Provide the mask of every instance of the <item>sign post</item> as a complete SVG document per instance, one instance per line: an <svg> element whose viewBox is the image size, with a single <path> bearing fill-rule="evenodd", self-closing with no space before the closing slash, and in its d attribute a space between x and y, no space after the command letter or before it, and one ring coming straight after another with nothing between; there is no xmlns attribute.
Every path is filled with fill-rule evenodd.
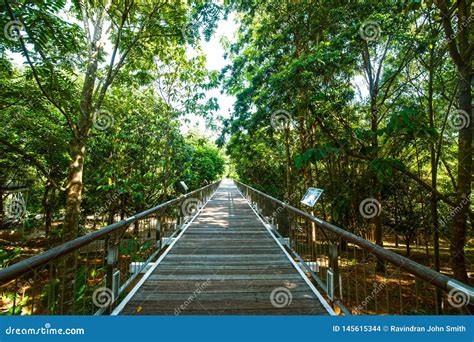
<svg viewBox="0 0 474 342"><path fill-rule="evenodd" d="M305 194L301 200L301 204L302 203L311 208L313 208L316 203L324 190L322 189L310 187ZM314 222L311 223L312 231L312 239L313 243L316 243L316 227ZM311 210L311 215L314 216L314 212L315 211Z"/></svg>

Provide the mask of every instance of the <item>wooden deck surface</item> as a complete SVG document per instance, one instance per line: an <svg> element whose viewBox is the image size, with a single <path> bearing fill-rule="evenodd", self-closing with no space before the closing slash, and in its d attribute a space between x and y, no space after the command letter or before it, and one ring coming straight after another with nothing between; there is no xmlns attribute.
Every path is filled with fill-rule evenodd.
<svg viewBox="0 0 474 342"><path fill-rule="evenodd" d="M292 263L231 181L223 181L220 187L172 248L141 285L137 287L115 312L124 315L144 314L165 315L221 315L225 314L242 315L266 314L271 315L328 315L327 307L322 304L318 297Z"/></svg>

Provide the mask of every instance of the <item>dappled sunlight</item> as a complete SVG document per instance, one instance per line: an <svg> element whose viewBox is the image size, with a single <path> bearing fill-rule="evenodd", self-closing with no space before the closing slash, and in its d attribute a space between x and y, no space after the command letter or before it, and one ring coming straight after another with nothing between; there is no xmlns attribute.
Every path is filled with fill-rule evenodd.
<svg viewBox="0 0 474 342"><path fill-rule="evenodd" d="M282 314L300 315L355 314L471 314L474 270L472 127L472 4L471 0L441 1L295 1L181 1L58 1L36 2L6 1L2 9L0 84L3 91L0 108L0 314L12 315L193 314L239 315Z"/></svg>

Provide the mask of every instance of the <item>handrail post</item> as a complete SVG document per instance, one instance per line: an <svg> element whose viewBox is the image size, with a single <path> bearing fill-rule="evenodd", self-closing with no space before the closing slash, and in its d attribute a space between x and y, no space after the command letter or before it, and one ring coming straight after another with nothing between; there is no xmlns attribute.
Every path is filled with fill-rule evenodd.
<svg viewBox="0 0 474 342"><path fill-rule="evenodd" d="M161 250L162 246L161 231L161 216L158 216L157 214L156 221L156 246L158 250Z"/></svg>
<svg viewBox="0 0 474 342"><path fill-rule="evenodd" d="M112 295L112 300L106 311L109 313L112 311L112 306L115 300L117 299L118 295L119 286L118 281L116 283L114 280L115 272L117 268L119 253L118 243L111 243L110 239L107 239L106 243L107 253L107 260L106 271L105 286Z"/></svg>
<svg viewBox="0 0 474 342"><path fill-rule="evenodd" d="M177 211L176 224L176 230L181 230L183 225L184 225L184 219L185 217L182 210L178 209Z"/></svg>
<svg viewBox="0 0 474 342"><path fill-rule="evenodd" d="M333 300L334 303L337 299L341 299L341 285L339 279L338 256L338 244L336 243L331 243L329 246L328 254L329 258L329 267L333 275Z"/></svg>
<svg viewBox="0 0 474 342"><path fill-rule="evenodd" d="M283 231L279 233L284 237L287 236L288 238L289 243L288 245L291 249L293 245L297 245L294 243L295 239L293 223L294 224L291 220L288 220L288 225L286 226L286 230L284 225L282 225L282 229Z"/></svg>

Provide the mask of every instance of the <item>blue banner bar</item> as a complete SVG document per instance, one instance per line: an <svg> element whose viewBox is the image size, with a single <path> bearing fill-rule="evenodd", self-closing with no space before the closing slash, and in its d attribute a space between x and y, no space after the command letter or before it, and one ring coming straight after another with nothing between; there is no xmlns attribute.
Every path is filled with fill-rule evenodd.
<svg viewBox="0 0 474 342"><path fill-rule="evenodd" d="M434 342L439 341L474 342L474 318L470 316L369 316L332 317L296 316L178 316L125 316L121 317L61 316L4 317L0 318L0 342L41 341L85 341L89 342L102 341L126 342L145 341L194 341L219 342L228 341L257 342L268 341L274 342L283 341L339 341L390 342L425 341Z"/></svg>

